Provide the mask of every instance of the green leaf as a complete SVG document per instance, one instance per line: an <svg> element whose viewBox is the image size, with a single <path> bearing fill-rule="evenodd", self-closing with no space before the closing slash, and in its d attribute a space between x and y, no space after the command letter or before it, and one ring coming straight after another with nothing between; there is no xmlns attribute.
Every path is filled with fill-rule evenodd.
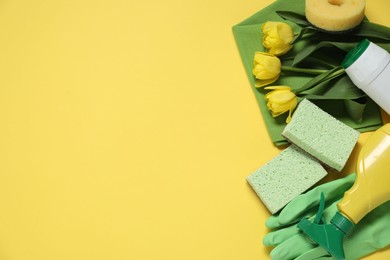
<svg viewBox="0 0 390 260"><path fill-rule="evenodd" d="M319 43L312 43L308 45L302 50L298 53L297 54L294 60L293 65L297 65L298 64L314 53L316 51L322 48L329 47L335 47L342 51L347 52L357 45L356 44L355 42L351 43L352 42L337 42L327 41L323 41Z"/></svg>
<svg viewBox="0 0 390 260"><path fill-rule="evenodd" d="M315 67L319 67L323 68L330 69L337 67L339 67L340 64L334 65L333 64L328 61L330 60L325 61L325 59L321 57L317 57L312 56L305 58L305 65L307 62L308 66Z"/></svg>
<svg viewBox="0 0 390 260"><path fill-rule="evenodd" d="M390 40L390 28L385 26L367 21L363 21L359 27L353 34L354 36L365 37L370 37L385 40Z"/></svg>
<svg viewBox="0 0 390 260"><path fill-rule="evenodd" d="M367 104L367 98L364 97L359 99L353 100L344 100L345 107L348 114L355 122L360 123L363 121L363 114Z"/></svg>
<svg viewBox="0 0 390 260"><path fill-rule="evenodd" d="M292 42L291 44L294 44L300 40L301 40L302 37L307 33L311 31L313 32L314 31L315 33L316 29L313 27L304 27L306 28L302 28L299 33Z"/></svg>
<svg viewBox="0 0 390 260"><path fill-rule="evenodd" d="M315 87L304 93L299 96L311 99L336 99L353 100L361 98L366 97L365 93L356 87L346 74L345 74L335 80L324 82Z"/></svg>
<svg viewBox="0 0 390 260"><path fill-rule="evenodd" d="M313 78L308 82L301 87L301 88L294 90L295 93L300 94L311 94L310 89L321 83L328 81L337 77L344 73L345 73L343 68L339 67L335 67L335 68L329 70Z"/></svg>
<svg viewBox="0 0 390 260"><path fill-rule="evenodd" d="M304 14L302 14L290 11L276 11L277 14L281 17L286 20L288 20L301 26L304 27L310 26Z"/></svg>

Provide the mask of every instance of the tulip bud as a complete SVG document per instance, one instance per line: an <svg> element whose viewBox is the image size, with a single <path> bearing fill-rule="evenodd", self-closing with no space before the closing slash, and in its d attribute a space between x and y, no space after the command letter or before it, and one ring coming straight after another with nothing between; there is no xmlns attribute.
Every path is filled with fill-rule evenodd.
<svg viewBox="0 0 390 260"><path fill-rule="evenodd" d="M296 95L292 92L290 87L284 86L272 86L264 88L274 90L264 95L267 102L267 106L270 111L271 109L272 116L275 117L280 115L288 111L289 113L285 123L289 123L291 121L291 117L292 111L297 107L298 101Z"/></svg>
<svg viewBox="0 0 390 260"><path fill-rule="evenodd" d="M263 45L269 53L279 56L284 54L288 52L292 47L291 43L292 43L294 35L291 26L286 23L280 22L273 22L269 21L262 25L263 37Z"/></svg>
<svg viewBox="0 0 390 260"><path fill-rule="evenodd" d="M272 83L276 81L278 78L280 74L281 70L281 62L279 58L271 54L263 52L257 52L255 53L254 62L254 67L252 71L255 76L259 81L258 85L256 86L261 87Z"/></svg>

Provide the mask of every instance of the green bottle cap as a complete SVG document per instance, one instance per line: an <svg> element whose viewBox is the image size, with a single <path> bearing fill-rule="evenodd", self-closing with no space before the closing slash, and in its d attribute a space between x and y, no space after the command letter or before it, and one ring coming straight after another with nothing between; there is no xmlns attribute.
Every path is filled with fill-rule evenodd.
<svg viewBox="0 0 390 260"><path fill-rule="evenodd" d="M342 63L342 67L345 69L352 65L364 52L368 47L370 43L370 41L366 39L365 39L360 42L354 48L348 52Z"/></svg>
<svg viewBox="0 0 390 260"><path fill-rule="evenodd" d="M336 212L336 213L330 222L339 229L345 234L347 234L351 231L354 226L354 223L340 213L338 212Z"/></svg>

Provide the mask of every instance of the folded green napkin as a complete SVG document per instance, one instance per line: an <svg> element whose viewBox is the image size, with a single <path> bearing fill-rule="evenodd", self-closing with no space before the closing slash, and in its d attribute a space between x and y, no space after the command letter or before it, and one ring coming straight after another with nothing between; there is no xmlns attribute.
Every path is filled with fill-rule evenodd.
<svg viewBox="0 0 390 260"><path fill-rule="evenodd" d="M239 51L241 58L254 93L271 139L277 146L283 145L288 142L281 134L286 124L285 122L287 114L274 118L268 110L264 96L267 91L262 88L255 88L255 79L252 73L254 62L254 53L257 51L265 51L262 42L261 24L267 21L286 21L277 15L275 11L290 11L304 13L305 4L305 0L278 0L233 27L233 32ZM360 132L373 131L383 125L380 110L378 106L373 101L369 100L364 112L363 121L359 123L352 120L345 109L345 105L343 100L316 100L313 102L330 114L346 124ZM301 86L310 79L308 75L289 75L285 78L282 73L280 77L273 85ZM305 47L303 42L298 42L290 52L297 52ZM295 29L298 29L297 25L287 22Z"/></svg>

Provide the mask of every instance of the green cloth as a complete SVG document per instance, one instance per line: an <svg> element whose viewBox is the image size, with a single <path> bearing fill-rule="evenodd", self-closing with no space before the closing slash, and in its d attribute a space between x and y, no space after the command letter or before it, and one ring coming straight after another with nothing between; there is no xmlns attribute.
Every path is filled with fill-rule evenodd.
<svg viewBox="0 0 390 260"><path fill-rule="evenodd" d="M264 245L274 247L270 254L272 260L296 259L294 260L324 259L335 260L323 248L309 241L305 234L300 231L296 224L304 217L308 217L312 221L315 217L319 206L320 194L324 192L325 200L325 208L322 215L328 223L338 210L337 205L343 197L344 193L352 187L356 178L356 174L351 174L346 177L323 184L305 193L300 195L293 200L276 216L272 216L267 219L266 226L273 230L264 237L263 242ZM375 252L390 245L390 228L389 224L390 218L390 200L374 209L369 213L358 223L354 227L344 240L343 246L347 260L356 260Z"/></svg>
<svg viewBox="0 0 390 260"><path fill-rule="evenodd" d="M274 12L277 11L290 11L304 13L305 0L278 0L233 27L233 32L243 64L260 109L271 139L277 146L283 145L288 142L281 134L285 126L285 122L287 114L274 118L268 110L264 96L267 91L262 88L258 90L255 86L255 79L252 73L254 62L254 53L257 51L266 51L262 45L262 39L261 24L267 21L285 21ZM357 123L350 118L345 108L344 100L314 100L313 102L331 115L360 132L373 131L383 125L379 107L370 99L365 109L362 122ZM310 80L311 76L299 75L289 75L285 78L282 74L278 80L271 85L287 85L293 88L297 88ZM294 54L305 47L303 41L299 41L288 54ZM287 21L293 27L294 32L298 32L298 26Z"/></svg>

